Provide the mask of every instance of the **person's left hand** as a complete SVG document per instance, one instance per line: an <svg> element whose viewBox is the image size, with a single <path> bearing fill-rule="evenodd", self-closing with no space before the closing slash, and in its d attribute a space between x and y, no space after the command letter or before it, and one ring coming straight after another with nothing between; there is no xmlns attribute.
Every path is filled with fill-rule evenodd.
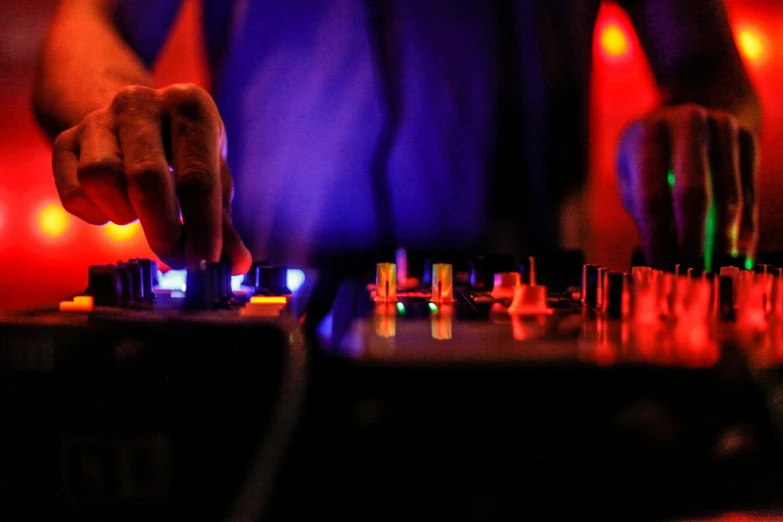
<svg viewBox="0 0 783 522"><path fill-rule="evenodd" d="M671 270L676 262L686 267L701 268L712 244L712 253L754 258L758 240L756 182L758 168L756 139L750 129L743 127L733 115L723 111L709 110L697 105L690 104L657 109L643 118L630 124L623 132L619 143L618 160L619 186L624 206L636 222L647 262L655 267Z"/></svg>

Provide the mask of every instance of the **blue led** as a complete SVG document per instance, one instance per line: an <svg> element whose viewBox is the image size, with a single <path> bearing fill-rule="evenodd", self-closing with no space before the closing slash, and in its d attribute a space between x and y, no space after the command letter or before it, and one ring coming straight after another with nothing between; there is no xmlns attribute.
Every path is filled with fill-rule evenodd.
<svg viewBox="0 0 783 522"><path fill-rule="evenodd" d="M179 291L186 292L186 270L170 270L164 274L159 271L158 274L158 282L159 280L158 288L175 291Z"/></svg>
<svg viewBox="0 0 783 522"><path fill-rule="evenodd" d="M304 272L302 270L294 269L287 269L287 279L286 283L288 288L292 293L297 291L301 286L304 282L305 278Z"/></svg>

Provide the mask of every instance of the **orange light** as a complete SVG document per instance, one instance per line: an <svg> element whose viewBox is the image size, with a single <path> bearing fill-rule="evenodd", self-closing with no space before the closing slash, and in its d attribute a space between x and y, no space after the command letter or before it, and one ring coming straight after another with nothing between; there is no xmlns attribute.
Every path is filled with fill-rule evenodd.
<svg viewBox="0 0 783 522"><path fill-rule="evenodd" d="M39 210L37 217L38 227L43 234L49 237L58 237L63 235L67 230L70 224L70 217L60 204L56 203L48 203Z"/></svg>
<svg viewBox="0 0 783 522"><path fill-rule="evenodd" d="M630 46L628 37L623 29L618 25L613 23L605 26L600 35L600 43L603 50L608 56L616 58L625 55L628 51Z"/></svg>
<svg viewBox="0 0 783 522"><path fill-rule="evenodd" d="M59 310L65 312L91 312L94 307L94 300L93 296L86 295L88 296L77 296L71 301L63 301L59 303Z"/></svg>
<svg viewBox="0 0 783 522"><path fill-rule="evenodd" d="M749 27L738 29L737 36L737 44L743 56L751 62L757 63L762 61L766 54L766 47L764 35L758 29Z"/></svg>
<svg viewBox="0 0 783 522"><path fill-rule="evenodd" d="M126 241L134 237L138 232L140 228L140 223L136 221L126 225L120 225L110 222L104 226L105 233L113 240L119 242Z"/></svg>

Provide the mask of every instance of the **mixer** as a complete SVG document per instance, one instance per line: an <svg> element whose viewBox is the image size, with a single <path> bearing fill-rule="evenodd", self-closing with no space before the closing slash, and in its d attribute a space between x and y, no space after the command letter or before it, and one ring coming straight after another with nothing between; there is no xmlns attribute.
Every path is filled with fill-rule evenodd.
<svg viewBox="0 0 783 522"><path fill-rule="evenodd" d="M492 256L421 260L400 250L394 258L365 270L305 271L305 284L292 291L286 267L261 261L233 285L228 263L204 263L186 275L185 285L166 286L153 261L141 259L90 268L85 291L53 307L4 315L0 320L0 357L6 426L0 437L4 518L181 519L295 519L314 516L349 519L449 518L660 519L745 509L775 509L783 499L782 452L783 272L766 264L747 270L725 266L713 274L678 266L667 272L638 265L626 274L583 263L575 253L547 258Z"/></svg>

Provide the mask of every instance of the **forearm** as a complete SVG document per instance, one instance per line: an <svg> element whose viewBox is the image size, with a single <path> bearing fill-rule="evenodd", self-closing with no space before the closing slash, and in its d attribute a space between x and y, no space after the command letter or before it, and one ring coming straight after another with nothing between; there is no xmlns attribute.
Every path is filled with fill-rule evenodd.
<svg viewBox="0 0 783 522"><path fill-rule="evenodd" d="M113 24L111 2L96 0L62 2L55 16L43 46L34 91L34 105L36 116L40 124L52 139L64 130L78 124L86 114L108 105L116 93L124 87L135 84L153 86L151 73L131 47L126 42Z"/></svg>

